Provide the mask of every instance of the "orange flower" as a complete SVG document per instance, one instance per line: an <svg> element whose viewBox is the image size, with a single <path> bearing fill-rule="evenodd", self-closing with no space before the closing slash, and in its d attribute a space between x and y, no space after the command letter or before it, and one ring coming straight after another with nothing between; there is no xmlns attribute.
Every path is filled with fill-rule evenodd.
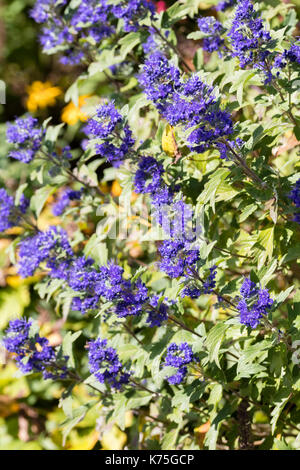
<svg viewBox="0 0 300 470"><path fill-rule="evenodd" d="M86 99L90 97L90 95L83 95L79 97L78 102L78 106L77 106L71 101L68 105L63 108L61 117L62 121L70 125L75 125L78 121L82 121L83 122L87 121L88 117L81 109L86 103Z"/></svg>
<svg viewBox="0 0 300 470"><path fill-rule="evenodd" d="M56 102L56 98L61 95L62 91L59 87L55 87L48 81L44 83L40 81L34 81L31 85L27 87L28 97L26 105L27 105L27 109L31 112L35 112L39 108L45 108L48 106L54 106Z"/></svg>

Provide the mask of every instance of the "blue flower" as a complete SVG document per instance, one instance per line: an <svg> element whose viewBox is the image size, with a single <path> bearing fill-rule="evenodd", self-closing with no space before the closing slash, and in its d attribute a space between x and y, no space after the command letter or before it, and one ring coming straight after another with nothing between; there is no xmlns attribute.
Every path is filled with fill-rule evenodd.
<svg viewBox="0 0 300 470"><path fill-rule="evenodd" d="M231 28L228 34L232 48L231 55L239 59L240 65L243 68L250 65L261 70L266 74L269 74L265 62L266 59L270 54L268 47L271 37L270 32L266 30L263 22L250 0L242 0L238 2Z"/></svg>
<svg viewBox="0 0 300 470"><path fill-rule="evenodd" d="M161 177L164 172L162 164L158 162L155 158L148 156L143 156L139 161L138 165L138 169L135 174L134 183L135 192L140 193L146 193L155 194L158 189L160 189L162 181Z"/></svg>
<svg viewBox="0 0 300 470"><path fill-rule="evenodd" d="M67 375L67 369L66 362L68 358L65 356L58 359L54 349L49 345L49 341L45 337L40 337L38 333L32 334L30 332L32 325L32 320L17 319L10 322L4 338L4 345L8 352L13 353L18 367L22 373L42 372L45 379L54 379L65 378Z"/></svg>
<svg viewBox="0 0 300 470"><path fill-rule="evenodd" d="M181 297L183 297L187 296L192 298L193 299L198 298L200 295L212 293L216 285L215 276L216 278L217 269L216 265L215 265L210 268L209 269L209 273L205 280L203 280L203 282L201 286L195 284L194 281L189 283L182 291L181 293Z"/></svg>
<svg viewBox="0 0 300 470"><path fill-rule="evenodd" d="M154 104L162 116L172 125L183 125L188 132L187 143L190 149L199 153L203 152L211 147L215 147L219 148L220 142L220 138L224 138L233 133L233 123L230 114L225 110L221 110L213 92L213 88L204 83L197 75L193 75L186 81L181 80L179 69L173 66L161 53L157 52L150 55L143 66L143 70L139 78L140 83L143 88L146 95ZM224 158L224 149L222 146L222 157Z"/></svg>
<svg viewBox="0 0 300 470"><path fill-rule="evenodd" d="M124 32L138 31L140 22L149 12L152 18L155 12L154 4L150 1L146 0L132 0L124 1L120 0L117 5L113 5L112 9L112 13L118 18L122 19L124 23Z"/></svg>
<svg viewBox="0 0 300 470"><path fill-rule="evenodd" d="M63 0L58 2L53 0L38 0L31 12L31 16L36 22L44 25L39 38L45 52L52 53L54 49L58 46L60 51L64 51L59 61L66 65L75 65L84 61L94 49L93 40L97 45L104 39L111 36L115 33L115 26L110 22L114 20L112 13L112 7L104 0L83 0L74 8L68 9L67 4L67 0ZM80 43L80 50L78 50L78 43Z"/></svg>
<svg viewBox="0 0 300 470"><path fill-rule="evenodd" d="M160 327L162 323L168 319L168 311L169 307L166 302L167 300L166 298L165 301L159 302L159 297L158 295L154 295L149 299L148 316L146 321L149 325L151 328L156 326Z"/></svg>
<svg viewBox="0 0 300 470"><path fill-rule="evenodd" d="M267 289L262 289L249 279L245 278L240 290L241 298L239 302L237 307L240 312L240 323L255 328L259 325L260 319L267 315L273 303L273 299L271 299L269 293Z"/></svg>
<svg viewBox="0 0 300 470"><path fill-rule="evenodd" d="M31 17L38 23L44 23L48 21L51 17L53 14L53 10L56 6L57 2L57 0L37 0L34 7L33 8L30 13ZM60 0L60 5L63 6L67 4L67 0Z"/></svg>
<svg viewBox="0 0 300 470"><path fill-rule="evenodd" d="M135 142L132 137L132 133L127 124L125 124L122 116L115 107L113 102L109 102L97 108L96 115L94 118L90 119L84 129L84 131L89 138L101 139L103 143L97 143L95 146L96 151L102 156L106 158L109 163L116 167L120 166L123 160L128 157L128 155Z"/></svg>
<svg viewBox="0 0 300 470"><path fill-rule="evenodd" d="M52 211L53 215L58 216L62 214L67 206L69 205L70 201L78 200L80 199L82 194L82 189L81 191L77 191L73 190L70 188L66 188L62 194L61 195L57 203L53 206Z"/></svg>
<svg viewBox="0 0 300 470"><path fill-rule="evenodd" d="M20 220L20 213L25 214L29 204L29 200L23 195L21 196L20 201L18 206L15 206L14 199L12 196L9 196L4 188L0 188L0 232L7 230L7 229L17 225Z"/></svg>
<svg viewBox="0 0 300 470"><path fill-rule="evenodd" d="M50 269L50 273L54 277L57 275L56 270L60 263L60 257L68 257L71 259L73 252L69 244L66 232L62 229L52 226L45 232L39 232L35 235L26 238L19 243L19 254L18 273L24 278L32 276L42 262L46 262L46 266Z"/></svg>
<svg viewBox="0 0 300 470"><path fill-rule="evenodd" d="M221 23L213 17L202 17L197 21L199 29L208 36L203 39L203 49L209 51L207 52L219 51L224 44L224 39L220 37L224 29Z"/></svg>
<svg viewBox="0 0 300 470"><path fill-rule="evenodd" d="M123 269L115 263L111 262L106 266L101 266L98 270L94 266L94 261L90 258L80 257L72 261L62 272L63 277L70 288L79 293L79 295L73 299L72 308L79 311L84 314L89 310L93 310L99 308L101 300L102 299L113 303L112 311L120 318L128 316L136 316L141 314L148 299L148 290L144 284L139 279L134 283L123 279Z"/></svg>
<svg viewBox="0 0 300 470"><path fill-rule="evenodd" d="M165 362L163 363L163 367L171 366L172 367L177 368L177 372L171 376L167 377L167 381L172 385L177 385L181 383L185 378L188 370L187 367L188 364L199 361L194 354L191 347L185 342L179 344L173 343L170 344L167 349L167 354L165 358Z"/></svg>
<svg viewBox="0 0 300 470"><path fill-rule="evenodd" d="M163 241L159 248L159 252L161 256L161 260L159 264L161 270L165 272L169 276L173 278L179 277L190 272L191 268L195 267L196 262L199 258L199 250L191 247L190 244L183 239L182 240L178 240L167 240Z"/></svg>
<svg viewBox="0 0 300 470"><path fill-rule="evenodd" d="M120 291L119 296L120 300L118 300L115 307L115 311L116 315L120 318L128 316L136 316L141 314L144 309L145 303L148 299L148 290L142 281L138 280L136 283L132 283L128 282L124 285L124 288Z"/></svg>
<svg viewBox="0 0 300 470"><path fill-rule="evenodd" d="M7 139L9 143L15 144L16 149L9 152L9 156L28 164L34 157L41 147L44 131L38 126L38 120L29 115L24 118L17 118L14 123L7 123Z"/></svg>
<svg viewBox="0 0 300 470"><path fill-rule="evenodd" d="M95 376L100 383L106 384L113 388L120 390L124 384L129 383L130 373L123 370L123 365L119 359L118 355L115 349L107 346L107 340L98 339L89 342L87 346L88 347L89 369L91 373Z"/></svg>
<svg viewBox="0 0 300 470"><path fill-rule="evenodd" d="M295 204L296 208L300 208L300 179L298 179L295 184L294 188L291 191L288 196L292 201ZM294 215L294 219L293 219L295 222L300 223L300 213L295 213Z"/></svg>
<svg viewBox="0 0 300 470"><path fill-rule="evenodd" d="M217 4L216 9L218 11L225 11L229 8L233 6L237 3L237 0L222 0Z"/></svg>
<svg viewBox="0 0 300 470"><path fill-rule="evenodd" d="M298 209L300 206L300 180L299 178L296 182L294 187L289 194L289 197Z"/></svg>

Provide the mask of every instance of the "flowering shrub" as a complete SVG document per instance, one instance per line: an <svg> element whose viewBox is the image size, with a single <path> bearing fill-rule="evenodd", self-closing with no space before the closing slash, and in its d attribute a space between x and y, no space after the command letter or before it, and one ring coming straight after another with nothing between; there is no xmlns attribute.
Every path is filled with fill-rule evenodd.
<svg viewBox="0 0 300 470"><path fill-rule="evenodd" d="M39 26L39 39L43 52L56 57L70 72L74 66L78 76L64 94L67 105L62 112L63 125L56 116L41 120L38 109L54 105L62 90L49 82L30 89L29 111L36 114L27 114L7 123L7 166L17 159L29 178L26 183L20 178L18 191L0 188L0 230L13 240L8 252L21 280L37 279L34 287L42 306L58 317L62 338L54 347L39 331L37 323L43 324L37 312L18 319L16 313L3 334L3 346L23 374L40 373L40 379L60 384L60 406L65 413L64 439L92 408L100 419L125 429L126 416L131 413L132 421L127 443L128 449L293 449L299 447L299 365L297 345L300 340L299 321L299 191L299 115L300 51L295 8L279 1L255 4L250 0L211 2L210 8L192 0L159 3L149 0L72 0L37 0L29 15ZM79 406L75 397L78 384L84 385L89 401ZM113 181L119 185L118 195L110 188ZM42 216L50 205L48 220Z"/></svg>

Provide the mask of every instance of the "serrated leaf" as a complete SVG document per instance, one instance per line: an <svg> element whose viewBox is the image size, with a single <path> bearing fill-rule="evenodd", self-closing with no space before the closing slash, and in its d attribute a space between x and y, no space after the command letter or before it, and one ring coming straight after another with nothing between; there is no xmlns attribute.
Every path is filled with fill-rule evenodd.
<svg viewBox="0 0 300 470"><path fill-rule="evenodd" d="M214 361L220 369L219 357L218 356L221 344L225 334L226 330L229 326L224 323L219 323L213 327L209 332L205 343L209 353L209 361L212 362Z"/></svg>
<svg viewBox="0 0 300 470"><path fill-rule="evenodd" d="M63 340L62 346L63 354L69 357L68 362L70 366L70 367L74 367L75 363L73 353L73 344L76 340L82 333L83 332L79 331L74 333L69 332L67 333Z"/></svg>
<svg viewBox="0 0 300 470"><path fill-rule="evenodd" d="M275 397L274 402L275 406L271 413L272 418L271 421L271 426L272 434L276 433L275 432L277 423L281 413L283 410L290 397L291 393L291 392L288 388L284 388L286 389L280 391L280 393L276 396Z"/></svg>
<svg viewBox="0 0 300 470"><path fill-rule="evenodd" d="M272 225L272 227L262 230L258 233L258 235L256 244L258 265L258 269L261 269L262 267L265 263L267 259L271 259L272 257L274 245L274 228Z"/></svg>
<svg viewBox="0 0 300 470"><path fill-rule="evenodd" d="M179 428L178 427L174 428L165 434L162 441L162 450L174 450L176 447L176 443L179 431Z"/></svg>

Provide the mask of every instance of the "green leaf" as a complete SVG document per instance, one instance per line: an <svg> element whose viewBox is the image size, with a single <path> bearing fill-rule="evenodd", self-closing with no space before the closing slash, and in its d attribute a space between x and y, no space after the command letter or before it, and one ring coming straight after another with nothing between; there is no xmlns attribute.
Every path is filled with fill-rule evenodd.
<svg viewBox="0 0 300 470"><path fill-rule="evenodd" d="M30 207L35 213L37 218L38 218L49 196L55 192L57 188L58 187L54 186L47 185L37 190L32 197L30 203Z"/></svg>
<svg viewBox="0 0 300 470"><path fill-rule="evenodd" d="M138 391L137 393L136 391L134 397L130 398L127 403L126 405L126 409L129 410L136 409L145 406L150 402L153 397L153 395L145 391Z"/></svg>
<svg viewBox="0 0 300 470"><path fill-rule="evenodd" d="M102 51L97 62L95 62L91 63L88 69L89 76L96 75L94 74L102 72L105 70L109 67L118 63L122 62L124 59L122 55L116 52L116 47L115 47L111 49L106 49L102 50Z"/></svg>
<svg viewBox="0 0 300 470"><path fill-rule="evenodd" d="M279 305L279 304L284 302L288 297L292 291L293 291L295 287L293 286L291 286L285 290L280 292L276 297L276 304Z"/></svg>
<svg viewBox="0 0 300 470"><path fill-rule="evenodd" d="M45 138L45 142L52 148L54 147L57 140L60 132L62 128L63 128L65 124L63 123L55 126L48 126L46 132Z"/></svg>
<svg viewBox="0 0 300 470"><path fill-rule="evenodd" d="M76 332L72 334L70 330L63 339L62 348L64 355L68 356L68 362L70 367L75 367L75 363L73 353L73 344L76 340L82 333L81 331Z"/></svg>
<svg viewBox="0 0 300 470"><path fill-rule="evenodd" d="M21 196L23 195L24 191L28 186L28 183L23 183L25 184L21 184L18 188L15 195L15 204L18 205L19 205Z"/></svg>
<svg viewBox="0 0 300 470"><path fill-rule="evenodd" d="M230 200L237 196L240 192L234 189L231 185L227 183L222 181L219 185L216 192L216 200L217 202Z"/></svg>
<svg viewBox="0 0 300 470"><path fill-rule="evenodd" d="M289 401L291 393L291 389L286 388L282 390L274 397L274 402L275 406L271 413L272 418L271 421L271 426L272 434L274 434L276 429L276 426L281 413L283 410L287 402Z"/></svg>
<svg viewBox="0 0 300 470"><path fill-rule="evenodd" d="M236 401L232 400L232 403L228 403L218 412L214 410L212 411L210 416L211 424L210 428L205 436L205 444L209 450L215 450L216 448L217 440L221 424L224 420L232 415L236 408Z"/></svg>
<svg viewBox="0 0 300 470"><path fill-rule="evenodd" d="M212 362L214 361L220 369L219 357L218 356L221 344L225 334L226 330L229 326L224 323L219 323L213 327L209 332L205 343L209 353L209 361Z"/></svg>
<svg viewBox="0 0 300 470"><path fill-rule="evenodd" d="M88 406L80 406L80 407L73 411L73 419L69 419L62 423L62 426L64 426L63 433L62 432L63 438L63 446L65 446L67 437L71 431L79 422L83 420L86 415L88 411Z"/></svg>
<svg viewBox="0 0 300 470"><path fill-rule="evenodd" d="M119 45L121 46L120 50L120 54L124 60L128 54L134 47L142 42L142 38L140 32L131 32L119 40Z"/></svg>
<svg viewBox="0 0 300 470"><path fill-rule="evenodd" d="M164 28L168 28L186 16L190 11L191 7L188 3L188 1L183 4L179 1L177 1L169 8L165 11L163 13L161 22L161 26Z"/></svg>
<svg viewBox="0 0 300 470"><path fill-rule="evenodd" d="M198 200L200 203L205 204L209 201L210 205L215 213L215 206L216 194L221 184L227 177L230 173L230 170L224 168L220 168L215 171L209 180L205 185L204 190L199 197Z"/></svg>
<svg viewBox="0 0 300 470"><path fill-rule="evenodd" d="M176 447L176 443L178 436L179 431L179 427L175 427L177 428L174 428L170 431L165 434L162 441L162 450L174 450Z"/></svg>
<svg viewBox="0 0 300 470"><path fill-rule="evenodd" d="M248 205L242 210L240 217L239 215L239 222L241 223L245 221L251 214L257 210L257 204L253 203Z"/></svg>
<svg viewBox="0 0 300 470"><path fill-rule="evenodd" d="M257 242L255 245L257 253L258 269L261 269L267 260L267 259L271 260L273 252L274 244L274 225L272 227L262 230L258 233Z"/></svg>
<svg viewBox="0 0 300 470"><path fill-rule="evenodd" d="M106 265L108 260L108 251L107 246L105 243L101 242L97 236L97 234L93 234L85 246L84 251L85 255L87 256L91 256L95 261L98 265Z"/></svg>

